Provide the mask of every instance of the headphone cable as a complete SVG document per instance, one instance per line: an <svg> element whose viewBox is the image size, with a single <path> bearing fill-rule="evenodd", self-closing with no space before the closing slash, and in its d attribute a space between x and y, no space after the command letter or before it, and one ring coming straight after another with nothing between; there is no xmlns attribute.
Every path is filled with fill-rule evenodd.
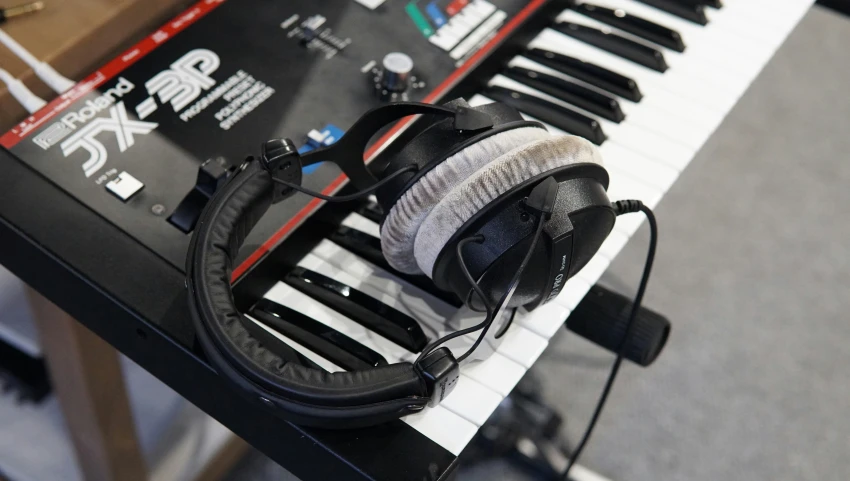
<svg viewBox="0 0 850 481"><path fill-rule="evenodd" d="M640 212L644 213L648 221L650 229L650 240L644 268L640 282L627 323L625 332L618 349L617 355L590 420L580 441L570 457L566 468L561 477L561 481L568 481L570 471L584 450L591 436L610 393L624 358L624 352L634 327L636 318L640 308L649 279L656 252L658 233L656 219L651 209L645 206L639 201L635 200L616 201L612 205L617 215Z"/></svg>
<svg viewBox="0 0 850 481"><path fill-rule="evenodd" d="M0 44L4 45L21 60L30 67L41 80L57 93L61 94L74 87L75 82L61 75L52 67L48 63L40 61L4 31L0 28Z"/></svg>
<svg viewBox="0 0 850 481"><path fill-rule="evenodd" d="M360 199L369 195L389 182L406 173L418 171L420 169L415 164L395 172L389 175L368 188L350 195L340 196L329 196L306 188L298 184L279 179L272 176L272 180L276 183L305 194L328 202L348 202Z"/></svg>
<svg viewBox="0 0 850 481"><path fill-rule="evenodd" d="M13 76L7 71L0 67L0 82L5 83L8 91L24 108L29 113L33 113L39 110L45 106L46 102L31 91L19 80Z"/></svg>
<svg viewBox="0 0 850 481"><path fill-rule="evenodd" d="M464 275L476 294L482 299L487 313L485 319L479 324L453 332L434 341L422 351L414 364L427 355L440 345L452 339L477 331L482 330L475 342L466 352L456 359L459 363L469 357L481 343L495 319L499 317L503 307L518 285L521 276L530 261L533 253L547 220L546 215L540 215L532 242L523 260L505 292L495 306L490 303L480 286L475 280L469 271L467 266L463 259L462 248L470 242L482 243L485 238L480 234L466 238L460 241L456 247L456 252L459 264Z"/></svg>

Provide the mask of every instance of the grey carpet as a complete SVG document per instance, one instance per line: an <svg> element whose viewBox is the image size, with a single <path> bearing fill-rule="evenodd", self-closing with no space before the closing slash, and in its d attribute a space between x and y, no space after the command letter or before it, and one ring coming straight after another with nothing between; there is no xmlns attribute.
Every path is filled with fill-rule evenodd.
<svg viewBox="0 0 850 481"><path fill-rule="evenodd" d="M815 480L846 480L850 474L850 314L850 157L850 20L816 7L811 11L656 210L662 231L656 267L646 304L670 317L675 326L668 346L656 364L646 371L626 365L582 464L618 481ZM545 381L548 400L568 417L570 438L577 440L601 388L611 358L566 332L557 336L534 371ZM614 262L603 282L631 294L642 268L647 233L645 228ZM245 460L230 479L241 481L280 480L290 476L258 454ZM529 479L498 462L462 471L459 480Z"/></svg>

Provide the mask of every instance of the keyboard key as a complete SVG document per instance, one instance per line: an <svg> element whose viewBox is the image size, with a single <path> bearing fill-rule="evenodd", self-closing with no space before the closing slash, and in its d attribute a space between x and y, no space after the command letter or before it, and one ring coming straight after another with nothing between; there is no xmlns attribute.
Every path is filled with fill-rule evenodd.
<svg viewBox="0 0 850 481"><path fill-rule="evenodd" d="M617 100L607 95L601 94L596 91L559 77L522 67L510 67L501 73L507 77L573 105L577 106L611 121L618 123L625 119L625 115L621 109Z"/></svg>
<svg viewBox="0 0 850 481"><path fill-rule="evenodd" d="M463 417L478 426L483 425L501 402L504 397L468 376L461 375L452 393L441 402L441 406Z"/></svg>
<svg viewBox="0 0 850 481"><path fill-rule="evenodd" d="M409 425L436 443L455 455L460 455L464 448L474 436L478 429L476 425L442 406L437 406L433 408L428 408L419 413L406 416L402 420Z"/></svg>
<svg viewBox="0 0 850 481"><path fill-rule="evenodd" d="M662 52L619 35L606 31L571 22L564 21L554 24L552 28L564 34L582 41L659 72L664 72L669 68Z"/></svg>
<svg viewBox="0 0 850 481"><path fill-rule="evenodd" d="M519 364L496 352L494 353L484 361L474 361L466 362L462 364L461 372L476 381L493 390L503 396L507 396L513 389L526 372L526 369Z"/></svg>
<svg viewBox="0 0 850 481"><path fill-rule="evenodd" d="M630 33L647 40L679 52L685 52L686 46L680 33L672 29L633 15L628 14L624 9L611 9L591 4L583 3L574 7L576 11L587 16Z"/></svg>
<svg viewBox="0 0 850 481"><path fill-rule="evenodd" d="M604 164L613 167L634 177L657 189L662 192L666 193L678 177L678 171L668 165L646 157L615 142L608 142L600 148Z"/></svg>
<svg viewBox="0 0 850 481"><path fill-rule="evenodd" d="M637 0L641 2L668 12L675 15L701 25L708 25L708 19L703 5L677 0Z"/></svg>
<svg viewBox="0 0 850 481"><path fill-rule="evenodd" d="M305 258L300 265L340 281L414 318L419 322L429 339L437 339L445 329L444 322L455 314L456 308L406 282L402 279L364 260L357 255L335 244L325 240L320 242L310 254L318 260Z"/></svg>
<svg viewBox="0 0 850 481"><path fill-rule="evenodd" d="M607 139L598 120L586 116L575 111L547 101L539 97L522 93L502 87L492 86L487 88L484 94L488 97L511 106L534 117L551 124L565 131L585 138L596 144L600 145Z"/></svg>
<svg viewBox="0 0 850 481"><path fill-rule="evenodd" d="M642 95L637 83L632 79L613 71L579 59L540 48L530 48L524 55L541 64L607 91L636 102L641 101Z"/></svg>
<svg viewBox="0 0 850 481"><path fill-rule="evenodd" d="M296 267L284 277L284 281L293 287L336 310L342 314L378 334L400 345L411 352L419 352L428 344L428 339L415 319L343 283L314 271L300 267Z"/></svg>
<svg viewBox="0 0 850 481"><path fill-rule="evenodd" d="M291 308L278 304L267 299L262 299L251 309L251 317L265 324L286 337L300 344L346 370L358 370L387 365L386 359L373 350L322 323L310 318Z"/></svg>
<svg viewBox="0 0 850 481"><path fill-rule="evenodd" d="M591 284L591 285L596 283L608 267L610 264L610 260L598 254L597 254L574 276L584 280Z"/></svg>
<svg viewBox="0 0 850 481"><path fill-rule="evenodd" d="M598 253L610 261L614 259L625 246L629 239L626 235L621 232L616 230L612 230L609 235L600 247Z"/></svg>
<svg viewBox="0 0 850 481"><path fill-rule="evenodd" d="M520 313L516 322L526 328L547 339L551 338L563 325L570 312L571 311L553 300L540 306L531 312Z"/></svg>
<svg viewBox="0 0 850 481"><path fill-rule="evenodd" d="M404 274L394 270L385 259L382 252L379 238L362 231L361 229L366 229L373 233L378 228L376 223L371 226L355 228L349 227L344 223L350 223L352 217L356 216L364 220L368 220L356 214L352 214L329 238L333 242L381 268L392 273L407 282L453 306L460 306L461 302L453 294L437 288L429 278L423 275L414 275Z"/></svg>
<svg viewBox="0 0 850 481"><path fill-rule="evenodd" d="M591 283L579 277L573 277L567 281L561 293L552 301L571 311L575 308L584 297L590 289L592 285Z"/></svg>

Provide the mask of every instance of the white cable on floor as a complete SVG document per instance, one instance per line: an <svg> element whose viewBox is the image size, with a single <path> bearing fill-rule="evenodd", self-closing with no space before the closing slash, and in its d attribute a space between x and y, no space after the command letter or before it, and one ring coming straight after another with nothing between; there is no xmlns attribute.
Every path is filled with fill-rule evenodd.
<svg viewBox="0 0 850 481"><path fill-rule="evenodd" d="M10 93L29 113L33 113L41 109L46 105L45 101L33 93L19 80L13 76L6 70L0 68L0 80L5 83Z"/></svg>
<svg viewBox="0 0 850 481"><path fill-rule="evenodd" d="M28 51L11 37L2 30L0 30L0 42L4 45L31 68L33 69L37 76L55 91L61 94L73 87L76 83L60 74L48 64L37 59Z"/></svg>

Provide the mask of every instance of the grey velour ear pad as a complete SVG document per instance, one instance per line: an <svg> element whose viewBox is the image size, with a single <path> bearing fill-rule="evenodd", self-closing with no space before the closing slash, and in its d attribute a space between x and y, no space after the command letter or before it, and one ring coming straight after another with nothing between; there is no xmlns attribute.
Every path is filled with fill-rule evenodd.
<svg viewBox="0 0 850 481"><path fill-rule="evenodd" d="M520 146L552 136L546 130L535 127L524 127L496 134L480 141L451 156L420 179L404 193L389 211L381 227L381 243L383 254L391 266L401 272L412 274L422 274L414 258L414 243L421 224L434 206L459 184L492 161Z"/></svg>
<svg viewBox="0 0 850 481"><path fill-rule="evenodd" d="M464 178L433 207L419 226L414 243L414 256L419 269L430 277L437 258L447 242L472 216L512 188L532 178L558 168L577 163L591 163L602 164L601 156L597 147L585 139L573 135L552 136L524 144L497 158L471 175Z"/></svg>

